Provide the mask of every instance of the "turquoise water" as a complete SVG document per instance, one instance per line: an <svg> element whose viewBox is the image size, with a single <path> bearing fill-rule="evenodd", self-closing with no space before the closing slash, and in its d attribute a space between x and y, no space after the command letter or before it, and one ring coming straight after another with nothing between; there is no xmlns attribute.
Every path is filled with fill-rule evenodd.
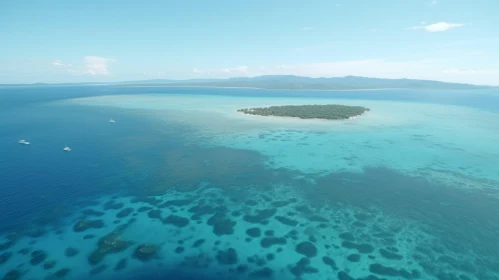
<svg viewBox="0 0 499 280"><path fill-rule="evenodd" d="M0 214L0 270L7 279L499 279L499 168L499 93L493 90L469 91L429 91L403 90L335 92L301 91L271 91L251 89L155 88L123 88L107 86L86 87L33 87L0 89ZM237 108L285 104L320 104L333 103L370 107L369 113L353 121L327 121L249 116L236 113ZM73 148L69 154L61 150L66 144ZM21 139L31 141L29 146L16 143Z"/></svg>

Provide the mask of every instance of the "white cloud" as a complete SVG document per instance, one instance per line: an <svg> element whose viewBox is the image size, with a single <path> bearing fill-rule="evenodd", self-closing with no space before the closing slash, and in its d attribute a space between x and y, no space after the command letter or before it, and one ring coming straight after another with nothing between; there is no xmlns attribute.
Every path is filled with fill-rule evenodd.
<svg viewBox="0 0 499 280"><path fill-rule="evenodd" d="M87 56L83 58L83 64L78 66L73 67L71 64L64 63L60 60L54 60L51 64L57 71L61 71L69 73L73 75L82 75L103 76L107 76L111 73L108 68L108 64L117 60L102 57L92 56Z"/></svg>
<svg viewBox="0 0 499 280"><path fill-rule="evenodd" d="M420 24L422 25L426 25L426 22L425 21L421 21Z"/></svg>
<svg viewBox="0 0 499 280"><path fill-rule="evenodd" d="M340 4L336 4L336 7L340 7L342 5Z"/></svg>
<svg viewBox="0 0 499 280"><path fill-rule="evenodd" d="M240 66L231 68L223 68L219 70L208 69L204 70L196 68L194 68L192 72L197 75L212 75L231 76L238 75L247 76L249 67L244 65Z"/></svg>
<svg viewBox="0 0 499 280"><path fill-rule="evenodd" d="M61 63L63 62L59 60L55 60L50 64L53 66L57 68L70 68L71 66L71 64L67 64Z"/></svg>
<svg viewBox="0 0 499 280"><path fill-rule="evenodd" d="M430 4L430 5L434 6L438 4L437 0L433 0Z"/></svg>
<svg viewBox="0 0 499 280"><path fill-rule="evenodd" d="M419 29L423 29L429 32L441 32L446 31L453 28L464 26L464 24L458 23L457 23L438 22L433 24L425 25L422 22L422 25L414 26L405 29L415 30Z"/></svg>
<svg viewBox="0 0 499 280"><path fill-rule="evenodd" d="M299 29L303 31L308 31L313 29L313 27L307 26L308 27L303 27Z"/></svg>
<svg viewBox="0 0 499 280"><path fill-rule="evenodd" d="M92 75L101 75L106 76L110 74L108 67L109 62L115 62L115 60L113 59L101 57L93 56L87 56L85 57L84 58L84 67L83 74Z"/></svg>
<svg viewBox="0 0 499 280"><path fill-rule="evenodd" d="M56 60L52 62L52 65L58 67L63 66L62 62L60 60Z"/></svg>

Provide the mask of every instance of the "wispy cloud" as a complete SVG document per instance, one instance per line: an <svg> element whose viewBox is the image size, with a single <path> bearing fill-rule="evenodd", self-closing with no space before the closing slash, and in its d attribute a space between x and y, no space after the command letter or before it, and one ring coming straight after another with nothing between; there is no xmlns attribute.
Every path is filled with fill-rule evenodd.
<svg viewBox="0 0 499 280"><path fill-rule="evenodd" d="M421 25L413 26L405 29L414 30L422 29L428 32L441 32L446 31L453 28L460 27L464 26L466 24L458 23L454 23L440 22L432 24L426 25L424 24L426 23L421 22Z"/></svg>
<svg viewBox="0 0 499 280"><path fill-rule="evenodd" d="M53 66L59 68L69 68L73 66L70 64L66 64L59 60L55 60L50 64Z"/></svg>
<svg viewBox="0 0 499 280"><path fill-rule="evenodd" d="M308 26L300 28L301 31L308 31L314 29L313 27Z"/></svg>
<svg viewBox="0 0 499 280"><path fill-rule="evenodd" d="M61 71L70 73L74 75L81 75L102 76L106 76L110 75L109 67L109 63L117 61L116 60L108 58L93 56L87 56L83 58L83 62L81 65L73 67L73 65L64 63L60 60L54 60L51 64L57 71Z"/></svg>
<svg viewBox="0 0 499 280"><path fill-rule="evenodd" d="M111 62L115 62L116 60L108 58L93 56L86 56L84 59L84 69L83 73L89 75L101 75L106 76L110 74L109 69L109 63Z"/></svg>
<svg viewBox="0 0 499 280"><path fill-rule="evenodd" d="M215 69L205 69L193 68L192 73L199 76L233 76L235 75L246 76L248 73L249 66L243 65L241 66L229 68Z"/></svg>
<svg viewBox="0 0 499 280"><path fill-rule="evenodd" d="M432 0L434 1L431 1L429 5L434 6L438 4L438 1L436 0Z"/></svg>

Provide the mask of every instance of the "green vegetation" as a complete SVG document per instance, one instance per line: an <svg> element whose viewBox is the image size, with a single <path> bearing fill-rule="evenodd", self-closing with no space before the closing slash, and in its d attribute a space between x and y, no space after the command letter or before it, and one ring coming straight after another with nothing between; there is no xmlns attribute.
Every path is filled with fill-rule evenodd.
<svg viewBox="0 0 499 280"><path fill-rule="evenodd" d="M340 120L348 119L362 114L370 109L359 106L351 106L330 104L328 105L296 105L274 106L259 108L255 108L239 109L238 111L246 114L264 116L296 117L303 119L317 119Z"/></svg>

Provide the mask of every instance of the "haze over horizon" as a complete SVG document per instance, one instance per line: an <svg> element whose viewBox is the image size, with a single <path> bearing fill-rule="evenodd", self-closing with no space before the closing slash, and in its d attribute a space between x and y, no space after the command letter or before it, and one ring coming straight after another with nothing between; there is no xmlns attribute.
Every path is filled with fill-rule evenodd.
<svg viewBox="0 0 499 280"><path fill-rule="evenodd" d="M392 79L405 78L485 85L499 85L499 55L493 46L499 44L499 21L493 12L499 9L499 2L488 0L473 1L423 0L404 2L394 0L376 1L348 1L344 0L304 2L292 1L253 1L242 4L231 1L208 3L202 1L180 2L148 1L144 3L109 1L103 3L94 0L77 3L58 0L48 3L33 1L4 1L0 14L3 23L0 27L0 33L5 43L0 54L0 84L21 83L40 83L110 82L157 79L205 79L239 77L252 77L262 75L295 75L309 77L340 77L348 75Z"/></svg>

